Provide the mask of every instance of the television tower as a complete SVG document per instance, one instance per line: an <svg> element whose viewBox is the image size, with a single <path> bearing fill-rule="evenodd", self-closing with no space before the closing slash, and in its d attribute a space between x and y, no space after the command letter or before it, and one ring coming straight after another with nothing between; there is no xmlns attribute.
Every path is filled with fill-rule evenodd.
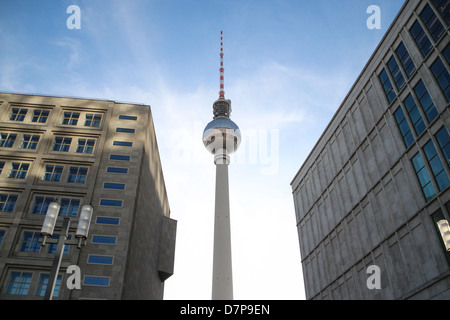
<svg viewBox="0 0 450 320"><path fill-rule="evenodd" d="M214 231L213 276L212 287L212 300L233 300L233 295L232 266L231 251L230 219L229 196L228 167L230 160L229 155L237 150L241 141L241 135L238 126L230 119L231 107L231 101L225 98L224 86L223 45L223 33L221 30L220 72L220 86L219 99L213 103L213 119L205 128L203 134L203 142L207 150L214 155L214 162L216 166L215 214Z"/></svg>

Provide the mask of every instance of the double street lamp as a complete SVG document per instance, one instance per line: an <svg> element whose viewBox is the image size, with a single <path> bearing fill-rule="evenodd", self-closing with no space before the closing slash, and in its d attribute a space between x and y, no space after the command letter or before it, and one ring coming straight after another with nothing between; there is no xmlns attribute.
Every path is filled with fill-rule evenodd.
<svg viewBox="0 0 450 320"><path fill-rule="evenodd" d="M50 203L40 232L43 237L42 244L40 245L44 246L48 243L57 243L57 247L44 297L45 300L52 300L53 295L62 259L64 247L66 245L77 245L78 250L85 245L93 212L93 207L90 205L84 205L81 210L80 216L78 220L78 226L75 235L76 240L68 240L69 231L71 219L70 217L64 217L61 233L58 239L49 239L53 234L60 209L60 204L56 201Z"/></svg>

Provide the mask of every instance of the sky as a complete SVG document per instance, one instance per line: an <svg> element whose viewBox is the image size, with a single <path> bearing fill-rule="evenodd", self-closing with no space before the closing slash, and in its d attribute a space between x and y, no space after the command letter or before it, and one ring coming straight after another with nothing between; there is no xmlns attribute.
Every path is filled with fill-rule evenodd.
<svg viewBox="0 0 450 320"><path fill-rule="evenodd" d="M404 0L130 0L0 0L0 92L9 92L102 99L151 105L172 218L178 221L174 275L165 282L164 300L206 300L211 299L214 208L215 168L212 155L207 152L202 143L203 129L212 118L212 105L219 94L220 30L224 38L225 96L232 101L232 120L241 128L242 142L236 154L232 155L229 171L234 298L250 300L301 300L305 297L294 205L290 183L354 83L403 4ZM375 12L366 10L374 4L380 8L380 29L368 28L367 22ZM79 17L67 8L72 5L79 6ZM79 29L72 28L72 22L80 21Z"/></svg>

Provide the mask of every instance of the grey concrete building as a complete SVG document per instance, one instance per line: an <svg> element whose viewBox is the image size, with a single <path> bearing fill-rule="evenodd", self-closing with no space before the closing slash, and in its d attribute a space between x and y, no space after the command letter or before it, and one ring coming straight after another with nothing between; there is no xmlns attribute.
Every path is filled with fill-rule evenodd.
<svg viewBox="0 0 450 320"><path fill-rule="evenodd" d="M450 119L449 105L450 91L449 2L439 0L419 1L413 0L405 3L339 108L291 183L293 192L305 287L307 299L450 299L450 230L448 226L450 219L450 145L449 141ZM378 271L372 271L371 265L378 266ZM379 278L380 287L373 287Z"/></svg>
<svg viewBox="0 0 450 320"><path fill-rule="evenodd" d="M170 211L150 106L100 100L0 93L0 299L42 299L47 285L56 245L52 244L42 247L40 243L40 231L49 203L57 199L61 206L54 237L61 231L63 216L72 218L71 233L76 230L80 208L86 204L91 204L94 210L86 243L81 249L71 245L66 247L55 292L54 299L163 299L164 280L173 275L176 228L176 222L170 218ZM74 274L66 269L73 264L80 268L81 289L70 289L66 281Z"/></svg>

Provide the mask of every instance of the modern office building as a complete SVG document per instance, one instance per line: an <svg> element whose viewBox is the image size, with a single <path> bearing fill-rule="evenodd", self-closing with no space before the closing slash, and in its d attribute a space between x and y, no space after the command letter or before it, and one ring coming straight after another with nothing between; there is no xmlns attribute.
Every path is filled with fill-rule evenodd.
<svg viewBox="0 0 450 320"><path fill-rule="evenodd" d="M450 166L450 113L449 108L450 96L449 75L450 51L449 42L450 2L442 0L414 1L405 3L339 108L291 183L293 192L305 287L307 299L450 299ZM373 265L378 266L378 271L369 267ZM373 286L379 280L380 287Z"/></svg>
<svg viewBox="0 0 450 320"><path fill-rule="evenodd" d="M112 101L0 93L0 299L43 299L53 261L56 245L50 243L42 248L40 232L49 203L57 200L60 205L59 216L53 237L58 239L64 217L71 217L70 237L74 237L81 207L89 203L94 209L85 246L66 245L53 299L163 299L164 282L173 272L176 228L176 222L170 218L170 212L150 107L146 105L120 103ZM70 289L66 281L71 277L71 284L77 283L75 273L66 271L70 265L79 266L81 289Z"/></svg>

